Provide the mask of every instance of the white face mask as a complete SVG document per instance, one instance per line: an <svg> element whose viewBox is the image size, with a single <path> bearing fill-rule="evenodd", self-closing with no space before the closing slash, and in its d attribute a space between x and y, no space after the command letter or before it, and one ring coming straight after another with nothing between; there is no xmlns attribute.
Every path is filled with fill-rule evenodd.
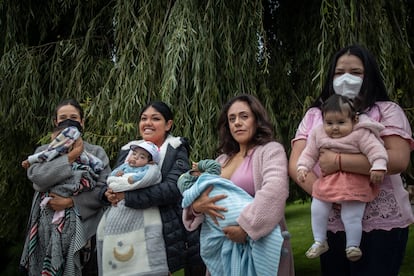
<svg viewBox="0 0 414 276"><path fill-rule="evenodd" d="M333 86L335 93L340 95L345 96L351 99L353 99L359 94L361 86L362 86L363 79L360 77L347 73L344 74L338 77L333 80Z"/></svg>

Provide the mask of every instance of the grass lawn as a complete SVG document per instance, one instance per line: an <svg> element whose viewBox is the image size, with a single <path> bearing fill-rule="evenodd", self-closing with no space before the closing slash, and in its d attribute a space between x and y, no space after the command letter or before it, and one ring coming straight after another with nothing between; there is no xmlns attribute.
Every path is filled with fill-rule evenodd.
<svg viewBox="0 0 414 276"><path fill-rule="evenodd" d="M286 218L289 232L291 233L291 244L294 257L295 269L295 275L300 276L304 275L309 276L316 275L320 275L319 263L319 259L308 259L304 254L311 244L312 244L313 240L311 228L310 213L310 203L296 203L294 204L289 204L286 209Z"/></svg>
<svg viewBox="0 0 414 276"><path fill-rule="evenodd" d="M293 253L294 255L295 269L296 276L313 276L320 275L319 263L319 259L313 259L313 260L306 258L304 254L313 241L311 229L310 214L310 202L300 203L289 204L286 209L286 217L289 230L292 236L291 241ZM410 228L409 239L407 247L405 259L399 276L408 276L413 275L414 267L414 224ZM182 276L184 275L183 271L178 271L172 275L175 276Z"/></svg>
<svg viewBox="0 0 414 276"><path fill-rule="evenodd" d="M311 230L310 213L310 202L305 203L297 203L288 205L286 209L286 217L289 231L292 236L291 240L293 253L294 254L295 270L296 276L307 276L320 275L319 264L319 259L313 259L313 260L306 258L304 254L313 241ZM400 276L406 276L413 275L414 267L414 225L410 226L409 240L407 246L406 255L400 272Z"/></svg>

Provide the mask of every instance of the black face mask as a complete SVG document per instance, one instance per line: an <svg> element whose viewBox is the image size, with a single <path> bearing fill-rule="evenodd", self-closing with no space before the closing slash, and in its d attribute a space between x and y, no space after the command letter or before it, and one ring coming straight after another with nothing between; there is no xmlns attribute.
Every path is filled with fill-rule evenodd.
<svg viewBox="0 0 414 276"><path fill-rule="evenodd" d="M83 133L83 129L80 123L77 121L69 119L67 119L58 123L58 127L64 127L62 128L72 127L76 127L79 131L79 132Z"/></svg>

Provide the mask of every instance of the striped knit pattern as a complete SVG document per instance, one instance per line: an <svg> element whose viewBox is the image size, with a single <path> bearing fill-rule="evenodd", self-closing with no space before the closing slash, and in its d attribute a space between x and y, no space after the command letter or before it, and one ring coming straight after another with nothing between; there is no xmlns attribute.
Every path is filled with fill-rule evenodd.
<svg viewBox="0 0 414 276"><path fill-rule="evenodd" d="M38 222L35 222L31 229L30 228L29 239L29 255L31 255L36 247L38 242L38 235L37 237L38 231Z"/></svg>
<svg viewBox="0 0 414 276"><path fill-rule="evenodd" d="M29 275L71 276L76 275L81 275L80 250L86 243L83 225L80 218L75 212L73 208L66 209L63 221L60 225L55 225L51 223L54 211L47 207L42 209L40 207L40 202L43 196L41 193L36 193L33 201L32 210L29 221L29 232L26 238L20 265L26 269Z"/></svg>

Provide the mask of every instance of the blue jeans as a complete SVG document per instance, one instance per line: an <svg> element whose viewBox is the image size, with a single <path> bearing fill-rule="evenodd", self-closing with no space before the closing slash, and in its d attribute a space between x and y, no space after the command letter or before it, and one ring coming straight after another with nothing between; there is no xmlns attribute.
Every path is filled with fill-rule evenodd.
<svg viewBox="0 0 414 276"><path fill-rule="evenodd" d="M339 232L335 233L328 231L327 236L328 238L329 250L320 256L321 271L323 276L397 276L399 272L403 260L408 239L408 235L409 229L408 228L395 228L390 231L380 230L376 230L369 232L363 232L360 248L363 254L362 258L358 261L352 262L347 259L345 253L345 243L346 241L345 232Z"/></svg>

